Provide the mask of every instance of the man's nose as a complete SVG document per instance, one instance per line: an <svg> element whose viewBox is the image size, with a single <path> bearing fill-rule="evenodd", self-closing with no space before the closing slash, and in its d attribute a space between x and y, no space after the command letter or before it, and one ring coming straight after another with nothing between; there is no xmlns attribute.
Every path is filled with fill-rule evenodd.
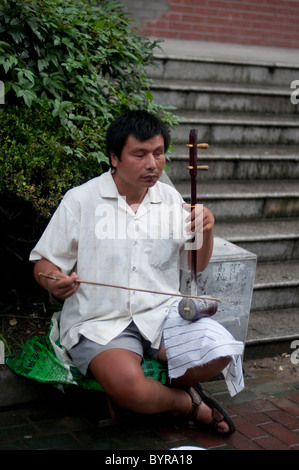
<svg viewBox="0 0 299 470"><path fill-rule="evenodd" d="M156 158L155 158L153 153L149 152L147 155L146 163L146 167L149 168L156 168L157 164L156 162Z"/></svg>

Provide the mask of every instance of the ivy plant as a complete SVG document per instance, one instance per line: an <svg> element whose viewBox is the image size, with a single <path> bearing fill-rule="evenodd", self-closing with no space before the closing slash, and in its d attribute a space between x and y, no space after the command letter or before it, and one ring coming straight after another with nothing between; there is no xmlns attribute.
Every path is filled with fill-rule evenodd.
<svg viewBox="0 0 299 470"><path fill-rule="evenodd" d="M154 50L158 45L158 41L152 41L138 33L124 12L121 5L115 1L73 0L1 0L0 9L0 79L5 85L5 103L0 105L0 194L10 193L30 202L37 213L45 218L49 217L67 189L103 171L107 163L105 148L105 132L112 119L124 110L142 108L159 115L170 127L177 122L171 107L167 108L155 103L150 91L151 81L146 74L147 66L154 64Z"/></svg>

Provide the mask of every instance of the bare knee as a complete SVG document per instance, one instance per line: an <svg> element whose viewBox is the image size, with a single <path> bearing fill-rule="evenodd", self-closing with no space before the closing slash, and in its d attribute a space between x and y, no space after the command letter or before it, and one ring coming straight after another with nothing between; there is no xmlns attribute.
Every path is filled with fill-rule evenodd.
<svg viewBox="0 0 299 470"><path fill-rule="evenodd" d="M144 400L144 387L145 379L141 364L141 358L135 357L134 353L130 354L125 353L118 356L115 351L111 354L102 353L90 363L90 370L96 379L103 388L105 392L111 399L115 403L121 407L128 408L134 410L136 406ZM118 357L117 361L114 360Z"/></svg>
<svg viewBox="0 0 299 470"><path fill-rule="evenodd" d="M115 380L112 379L109 384L105 391L113 401L113 402L122 407L131 409L132 410L137 409L143 402L145 398L144 387L144 382L145 380L142 369L141 374L135 371L130 371L129 373L116 377L115 376Z"/></svg>
<svg viewBox="0 0 299 470"><path fill-rule="evenodd" d="M209 381L217 376L227 367L231 360L231 357L227 356L225 357L221 357L203 365L196 367L192 369L188 369L184 375L173 381L175 385L182 386L189 386L197 383Z"/></svg>

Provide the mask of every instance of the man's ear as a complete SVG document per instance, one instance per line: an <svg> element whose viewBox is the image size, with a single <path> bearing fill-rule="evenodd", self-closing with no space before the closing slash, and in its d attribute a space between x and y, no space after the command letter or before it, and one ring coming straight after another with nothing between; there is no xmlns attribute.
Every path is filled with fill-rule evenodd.
<svg viewBox="0 0 299 470"><path fill-rule="evenodd" d="M110 154L111 165L115 168L117 168L119 160L115 153L111 151Z"/></svg>

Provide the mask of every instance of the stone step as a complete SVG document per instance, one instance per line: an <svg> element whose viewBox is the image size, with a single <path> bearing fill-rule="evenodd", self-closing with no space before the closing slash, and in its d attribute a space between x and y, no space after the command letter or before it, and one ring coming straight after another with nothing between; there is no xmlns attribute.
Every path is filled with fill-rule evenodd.
<svg viewBox="0 0 299 470"><path fill-rule="evenodd" d="M298 348L299 330L299 307L283 309L275 309L268 311L261 310L250 313L246 340L245 359L247 360L259 357L269 357L285 353L292 355Z"/></svg>
<svg viewBox="0 0 299 470"><path fill-rule="evenodd" d="M299 337L299 308L295 307L296 308L274 309L269 311L259 310L251 313L248 324L247 339L248 343L265 341L271 339Z"/></svg>
<svg viewBox="0 0 299 470"><path fill-rule="evenodd" d="M259 262L266 261L284 261L299 260L299 219L294 219L274 220L255 220L251 222L245 221L240 221L237 223L215 223L215 235L231 242L246 250L256 254Z"/></svg>
<svg viewBox="0 0 299 470"><path fill-rule="evenodd" d="M198 130L198 139L211 145L271 145L299 145L299 116L295 115L286 115L278 116L270 114L216 113L203 113L180 110L175 112L179 120L179 125L173 129L172 135L178 143L188 143L190 129L194 128Z"/></svg>
<svg viewBox="0 0 299 470"><path fill-rule="evenodd" d="M283 308L299 308L299 261L286 261L284 262L278 262L258 263L256 271L251 307L251 312L264 311L264 312Z"/></svg>
<svg viewBox="0 0 299 470"><path fill-rule="evenodd" d="M297 146L230 146L216 146L212 145L206 150L198 150L197 154L198 164L209 165L209 172L198 172L197 178L199 182L213 180L235 180L287 179L294 179L299 178L299 147ZM183 171L189 163L189 152L185 145L181 144L174 144L173 150L169 152L169 160L167 164L167 174L174 183L179 182L189 181L189 171ZM186 136L187 141L190 136Z"/></svg>
<svg viewBox="0 0 299 470"><path fill-rule="evenodd" d="M299 66L298 62L282 63L282 61L272 60L237 59L225 57L204 57L200 50L197 55L188 56L187 51L181 53L175 50L169 53L161 51L155 53L156 65L148 68L147 71L148 76L154 79L175 80L194 80L208 82L225 82L243 84L263 84L277 86L284 85L282 86L291 85L292 81L297 80L299 75Z"/></svg>
<svg viewBox="0 0 299 470"><path fill-rule="evenodd" d="M195 81L163 80L156 80L151 89L155 101L160 104L166 106L170 104L176 108L192 111L211 112L240 112L245 113L249 112L281 114L285 113L292 114L298 113L298 107L291 102L291 92L289 82L280 87L245 85L226 83L208 83Z"/></svg>
<svg viewBox="0 0 299 470"><path fill-rule="evenodd" d="M217 221L224 221L228 222L236 220L282 217L299 217L299 186L297 181L285 180L277 181L259 181L251 182L247 181L239 182L203 182L197 185L197 200L211 209L215 216ZM187 202L190 198L190 184L184 183L176 183L176 188Z"/></svg>
<svg viewBox="0 0 299 470"><path fill-rule="evenodd" d="M198 172L198 202L203 203L213 211L216 217L215 234L226 242L228 252L232 244L252 256L257 255L257 263L247 336L245 355L252 354L256 357L273 353L286 351L290 346L291 339L299 339L299 172L299 107L291 102L292 82L299 79L299 61L296 53L281 50L281 54L269 48L260 55L260 48L250 48L230 47L228 51L209 43L206 49L203 44L177 41L166 41L161 50L156 52L158 68L150 68L150 75L153 79L152 92L156 102L177 107L175 113L179 118L179 125L171 130L175 143L174 151L170 152L167 175L186 200L190 199L190 178L188 169L189 152L184 145L188 143L190 129L198 129L199 141L209 143L210 149L198 152L199 164L208 164L209 172ZM247 270L244 280L248 288L249 283ZM243 280L238 277L237 289Z"/></svg>

